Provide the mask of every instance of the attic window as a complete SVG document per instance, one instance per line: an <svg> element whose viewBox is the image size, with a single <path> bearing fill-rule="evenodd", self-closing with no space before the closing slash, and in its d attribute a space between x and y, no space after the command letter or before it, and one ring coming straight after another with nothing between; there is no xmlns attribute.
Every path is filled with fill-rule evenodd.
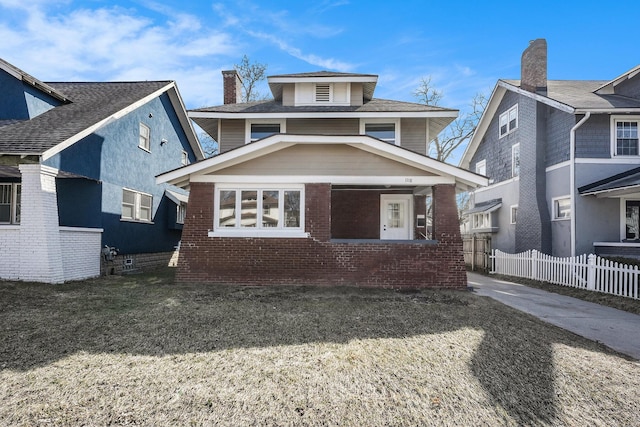
<svg viewBox="0 0 640 427"><path fill-rule="evenodd" d="M506 135L514 131L518 126L518 105L516 104L508 110L503 113L499 116L499 137L501 138Z"/></svg>
<svg viewBox="0 0 640 427"><path fill-rule="evenodd" d="M316 84L315 87L315 101L318 102L331 102L331 85L329 84Z"/></svg>

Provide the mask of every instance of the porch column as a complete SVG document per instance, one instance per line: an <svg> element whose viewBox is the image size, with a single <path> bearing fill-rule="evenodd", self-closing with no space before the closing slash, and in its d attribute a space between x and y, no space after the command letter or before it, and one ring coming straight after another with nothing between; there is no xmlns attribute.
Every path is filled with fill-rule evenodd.
<svg viewBox="0 0 640 427"><path fill-rule="evenodd" d="M433 239L437 240L440 249L439 254L441 258L440 268L438 270L438 282L440 286L447 287L466 287L466 271L464 261L463 249L459 223L455 192L455 185L447 184L442 184L433 186Z"/></svg>
<svg viewBox="0 0 640 427"><path fill-rule="evenodd" d="M53 283L63 283L64 279L60 238L55 176L56 177L58 170L38 164L24 164L19 166L22 179L20 234L20 280Z"/></svg>

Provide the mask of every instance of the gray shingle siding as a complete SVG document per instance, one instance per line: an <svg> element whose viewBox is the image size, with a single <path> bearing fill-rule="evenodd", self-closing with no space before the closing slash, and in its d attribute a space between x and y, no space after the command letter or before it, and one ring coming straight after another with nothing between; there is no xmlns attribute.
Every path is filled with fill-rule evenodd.
<svg viewBox="0 0 640 427"><path fill-rule="evenodd" d="M499 139L499 116L504 112L518 103L520 96L513 92L507 92L504 97L485 134L485 136L479 145L470 163L470 170L475 171L476 164L482 160L486 160L486 164L487 176L492 179L496 183L507 180L512 178L512 149L513 145L521 142L521 137L522 133L520 127L513 132ZM519 110L519 121L523 114Z"/></svg>
<svg viewBox="0 0 640 427"><path fill-rule="evenodd" d="M633 78L625 81L621 83L616 87L615 92L618 94L623 95L629 97L640 99L640 78Z"/></svg>
<svg viewBox="0 0 640 427"><path fill-rule="evenodd" d="M569 138L570 130L575 124L575 117L573 114L558 110L548 106L547 121L547 128L546 167L570 160L570 142Z"/></svg>
<svg viewBox="0 0 640 427"><path fill-rule="evenodd" d="M576 158L611 158L610 137L610 115L592 115L576 132ZM583 118L580 115L579 119Z"/></svg>

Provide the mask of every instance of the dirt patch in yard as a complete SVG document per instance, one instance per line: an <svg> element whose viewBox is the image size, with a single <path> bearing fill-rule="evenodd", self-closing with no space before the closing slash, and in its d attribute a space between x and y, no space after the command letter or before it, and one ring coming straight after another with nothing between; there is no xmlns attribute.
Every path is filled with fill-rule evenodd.
<svg viewBox="0 0 640 427"><path fill-rule="evenodd" d="M400 292L374 289L294 287L254 287L174 284L171 270L141 275L105 278L57 286L0 281L0 425L130 424L135 425L418 425L634 425L640 410L637 392L640 388L640 367L636 361L491 300L467 292L437 291Z"/></svg>

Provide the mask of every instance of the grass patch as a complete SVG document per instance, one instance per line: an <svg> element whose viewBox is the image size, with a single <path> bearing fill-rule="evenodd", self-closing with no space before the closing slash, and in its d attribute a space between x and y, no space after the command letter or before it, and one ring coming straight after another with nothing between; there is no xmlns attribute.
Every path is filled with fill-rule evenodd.
<svg viewBox="0 0 640 427"><path fill-rule="evenodd" d="M491 300L467 292L435 291L401 292L373 289L297 287L254 287L175 284L170 270L140 275L103 278L61 285L0 282L0 424L5 425L341 425L635 425L639 411L640 367L636 361Z"/></svg>

